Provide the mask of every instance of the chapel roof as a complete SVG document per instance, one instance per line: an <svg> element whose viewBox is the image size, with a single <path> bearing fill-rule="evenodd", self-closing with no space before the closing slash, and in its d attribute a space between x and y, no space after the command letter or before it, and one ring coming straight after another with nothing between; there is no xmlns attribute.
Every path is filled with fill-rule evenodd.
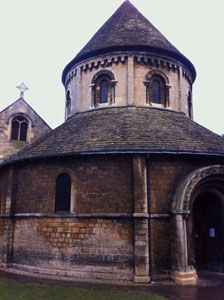
<svg viewBox="0 0 224 300"><path fill-rule="evenodd" d="M21 98L19 98L6 107L1 111L0 112L0 116L6 112L9 111L11 116L17 114L24 114L26 115L28 113L24 113L23 109L22 111L21 108L22 107L26 107L30 111L39 119L51 130L52 130L51 128L41 116L33 109L25 99L20 97ZM29 113L29 117L31 117L30 115Z"/></svg>
<svg viewBox="0 0 224 300"><path fill-rule="evenodd" d="M94 35L90 40L75 57L65 68L62 75L62 80L65 84L65 79L67 74L75 64L85 59L102 54L118 51L127 50L134 50L150 52L167 55L183 63L189 70L192 73L193 81L197 75L195 69L192 63L179 51L169 42L159 30L155 28L153 24L140 13L129 1L125 1Z"/></svg>
<svg viewBox="0 0 224 300"><path fill-rule="evenodd" d="M89 154L126 153L150 153L208 155L215 155L224 156L224 141L221 137L193 121L184 114L163 109L130 106L128 107L114 107L80 113L76 114L60 126L44 136L40 139L3 162L2 164L9 164L17 161L51 157L60 157Z"/></svg>

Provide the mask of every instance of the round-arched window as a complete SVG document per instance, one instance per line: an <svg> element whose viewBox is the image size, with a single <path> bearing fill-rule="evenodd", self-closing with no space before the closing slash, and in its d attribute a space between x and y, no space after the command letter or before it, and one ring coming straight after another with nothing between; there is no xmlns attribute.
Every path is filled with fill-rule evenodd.
<svg viewBox="0 0 224 300"><path fill-rule="evenodd" d="M58 176L56 180L55 202L55 212L70 212L71 192L71 178L67 173L63 173Z"/></svg>
<svg viewBox="0 0 224 300"><path fill-rule="evenodd" d="M154 74L149 77L147 75L146 88L146 102L150 104L150 103L161 104L165 107L169 105L169 87L164 77L159 74Z"/></svg>
<svg viewBox="0 0 224 300"><path fill-rule="evenodd" d="M93 94L93 98L92 102L95 107L101 104L106 104L106 103L110 104L114 102L115 94L115 85L114 76L111 72L107 71L103 72L100 72L94 76L93 81L92 79Z"/></svg>
<svg viewBox="0 0 224 300"><path fill-rule="evenodd" d="M158 79L154 79L152 82L152 102L157 103L161 103L161 90L160 81Z"/></svg>
<svg viewBox="0 0 224 300"><path fill-rule="evenodd" d="M107 79L103 79L100 83L100 94L99 103L107 103L109 98L109 97L110 81Z"/></svg>

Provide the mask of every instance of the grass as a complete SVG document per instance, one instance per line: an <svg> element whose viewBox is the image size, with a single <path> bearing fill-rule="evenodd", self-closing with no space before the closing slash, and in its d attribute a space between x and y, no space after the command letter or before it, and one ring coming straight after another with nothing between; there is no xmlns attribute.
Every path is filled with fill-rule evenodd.
<svg viewBox="0 0 224 300"><path fill-rule="evenodd" d="M152 294L147 292L125 291L107 291L103 290L89 289L73 287L65 287L48 285L31 283L23 283L12 280L0 278L0 300L15 300L19 299L30 300L91 300L162 300L166 299L158 295Z"/></svg>

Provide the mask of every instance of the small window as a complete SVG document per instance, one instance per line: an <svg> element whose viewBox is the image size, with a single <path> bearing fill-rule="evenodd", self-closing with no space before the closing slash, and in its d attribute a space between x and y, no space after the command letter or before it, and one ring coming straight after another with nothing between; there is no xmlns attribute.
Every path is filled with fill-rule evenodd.
<svg viewBox="0 0 224 300"><path fill-rule="evenodd" d="M67 115L70 115L71 111L71 97L69 89L66 94L66 103Z"/></svg>
<svg viewBox="0 0 224 300"><path fill-rule="evenodd" d="M109 80L103 79L100 83L100 97L99 102L102 103L107 103L109 98L109 92L110 84Z"/></svg>
<svg viewBox="0 0 224 300"><path fill-rule="evenodd" d="M19 141L23 141L26 142L27 140L27 134L29 122L28 121L25 117L20 116L16 116L18 117L13 118L11 122L11 140Z"/></svg>
<svg viewBox="0 0 224 300"><path fill-rule="evenodd" d="M169 87L165 79L159 74L155 74L148 78L146 82L146 102L150 104L150 103L161 104L165 106L163 107L169 106Z"/></svg>
<svg viewBox="0 0 224 300"><path fill-rule="evenodd" d="M188 99L187 97L188 105L188 114L191 119L192 117L192 98L191 91L188 91Z"/></svg>
<svg viewBox="0 0 224 300"><path fill-rule="evenodd" d="M71 179L69 175L65 173L63 173L58 176L56 180L56 184L55 203L55 212L70 212L71 192Z"/></svg>
<svg viewBox="0 0 224 300"><path fill-rule="evenodd" d="M157 103L161 103L161 90L160 81L156 79L154 79L152 83L152 102Z"/></svg>
<svg viewBox="0 0 224 300"><path fill-rule="evenodd" d="M92 93L93 91L92 100L93 106L97 107L98 105L103 104L107 104L105 103L112 104L115 100L115 83L114 76L111 72L107 71L103 72L100 72L94 76L93 80L92 81Z"/></svg>

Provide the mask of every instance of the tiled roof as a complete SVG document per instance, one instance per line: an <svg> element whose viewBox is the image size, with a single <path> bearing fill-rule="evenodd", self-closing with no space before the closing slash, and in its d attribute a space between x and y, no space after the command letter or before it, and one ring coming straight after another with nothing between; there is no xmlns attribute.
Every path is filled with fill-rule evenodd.
<svg viewBox="0 0 224 300"><path fill-rule="evenodd" d="M182 113L161 109L131 106L131 107L118 107L93 110L75 115L60 126L36 142L16 154L2 164L9 163L20 160L44 157L49 157L66 156L78 154L111 153L126 153L130 152L143 153L184 153L195 154L224 155L224 140L218 135L212 132L193 121Z"/></svg>
<svg viewBox="0 0 224 300"><path fill-rule="evenodd" d="M129 1L125 1L117 10L96 33L84 47L76 56L65 68L63 72L62 79L64 83L66 75L73 66L78 62L90 57L93 57L102 53L106 53L123 50L137 50L150 51L159 54L165 54L174 58L184 63L192 73L193 79L196 75L195 69L189 60L183 55L158 31Z"/></svg>

